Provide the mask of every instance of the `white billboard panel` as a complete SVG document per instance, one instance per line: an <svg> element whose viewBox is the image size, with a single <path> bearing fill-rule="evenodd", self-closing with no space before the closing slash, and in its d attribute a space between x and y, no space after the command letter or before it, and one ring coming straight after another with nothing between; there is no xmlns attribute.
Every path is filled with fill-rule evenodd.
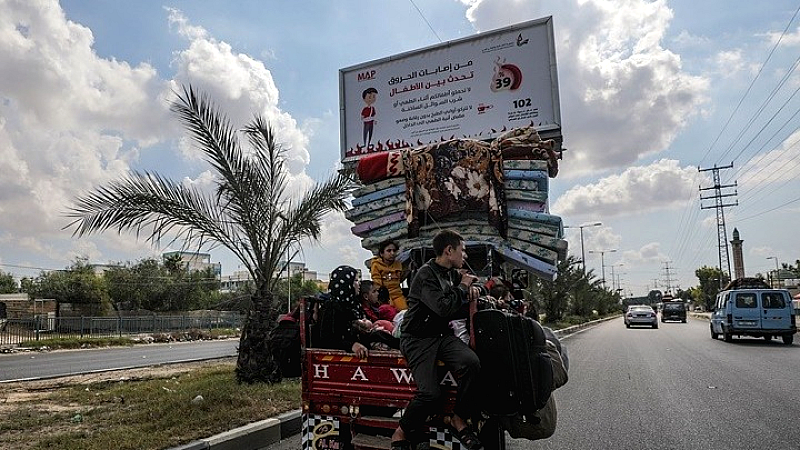
<svg viewBox="0 0 800 450"><path fill-rule="evenodd" d="M544 137L560 139L560 112L552 17L540 19L415 51L362 64L340 70L340 93L341 153L342 161L352 161L369 154L405 147L422 145L451 138L487 139L495 137L505 130L533 124Z"/></svg>

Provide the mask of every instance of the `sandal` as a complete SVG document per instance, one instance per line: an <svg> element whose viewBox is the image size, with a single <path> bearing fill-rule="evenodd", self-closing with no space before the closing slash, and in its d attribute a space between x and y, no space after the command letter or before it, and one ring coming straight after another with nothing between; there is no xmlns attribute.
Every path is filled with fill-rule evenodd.
<svg viewBox="0 0 800 450"><path fill-rule="evenodd" d="M391 450L413 450L411 444L411 442L407 440L398 440L400 441L395 441L391 442Z"/></svg>
<svg viewBox="0 0 800 450"><path fill-rule="evenodd" d="M467 450L483 450L483 445L473 431L467 426L460 431L456 430L456 436L461 443L465 446Z"/></svg>

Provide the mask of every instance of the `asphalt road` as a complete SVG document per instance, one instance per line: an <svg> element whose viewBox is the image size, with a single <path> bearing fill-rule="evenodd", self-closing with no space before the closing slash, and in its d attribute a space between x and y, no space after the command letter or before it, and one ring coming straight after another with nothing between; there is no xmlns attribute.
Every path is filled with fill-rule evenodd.
<svg viewBox="0 0 800 450"><path fill-rule="evenodd" d="M64 376L101 371L142 367L171 363L220 358L237 355L238 339L225 340L139 345L127 347L46 352L28 352L9 354L0 354L0 382L16 381Z"/></svg>
<svg viewBox="0 0 800 450"><path fill-rule="evenodd" d="M641 328L626 329L621 317L569 337L565 341L570 353L570 381L555 393L558 405L558 429L552 438L542 441L508 440L508 449L642 450L711 449L795 449L800 447L800 345L784 346L780 340L767 341L750 338L736 339L731 343L711 339L707 321L689 317L688 323L659 323L659 329ZM299 435L267 448L271 450L296 450L299 446Z"/></svg>

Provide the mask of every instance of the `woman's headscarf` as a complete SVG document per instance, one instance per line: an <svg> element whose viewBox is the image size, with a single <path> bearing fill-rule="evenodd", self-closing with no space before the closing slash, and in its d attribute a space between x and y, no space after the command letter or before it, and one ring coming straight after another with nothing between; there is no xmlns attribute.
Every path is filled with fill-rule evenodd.
<svg viewBox="0 0 800 450"><path fill-rule="evenodd" d="M364 314L361 305L360 297L354 288L354 282L358 276L358 272L354 268L344 265L336 268L331 274L329 286L331 301L337 303L338 306L352 310L357 319L363 318Z"/></svg>

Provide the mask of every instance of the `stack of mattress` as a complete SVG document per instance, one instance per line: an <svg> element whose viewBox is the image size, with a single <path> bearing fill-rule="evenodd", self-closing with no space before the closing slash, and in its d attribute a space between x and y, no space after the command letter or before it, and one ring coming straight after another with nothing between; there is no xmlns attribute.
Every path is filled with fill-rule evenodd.
<svg viewBox="0 0 800 450"><path fill-rule="evenodd" d="M362 239L362 247L376 252L379 245L386 240L396 240L403 250L430 247L433 236L444 227L454 229L463 236L467 245L490 245L506 261L546 279L553 279L557 272L557 262L566 257L567 242L563 240L563 228L560 217L548 213L548 178L556 176L558 167L551 141L541 141L533 127L513 130L491 143L466 139L451 140L413 150L393 151L367 156L359 160L356 171L363 185L353 193L352 208L344 214L354 225L350 230Z"/></svg>
<svg viewBox="0 0 800 450"><path fill-rule="evenodd" d="M367 249L374 250L383 242L389 240L400 240L408 236L408 224L405 211L406 201L405 177L393 177L365 184L353 193L352 208L344 213L346 218L355 224L351 229L353 234L362 238L362 247Z"/></svg>
<svg viewBox="0 0 800 450"><path fill-rule="evenodd" d="M563 238L563 229L561 217L549 214L548 203L548 160L503 160L504 190L506 202L506 238L511 247L526 253L547 263L555 265L559 259L565 259L567 243Z"/></svg>

